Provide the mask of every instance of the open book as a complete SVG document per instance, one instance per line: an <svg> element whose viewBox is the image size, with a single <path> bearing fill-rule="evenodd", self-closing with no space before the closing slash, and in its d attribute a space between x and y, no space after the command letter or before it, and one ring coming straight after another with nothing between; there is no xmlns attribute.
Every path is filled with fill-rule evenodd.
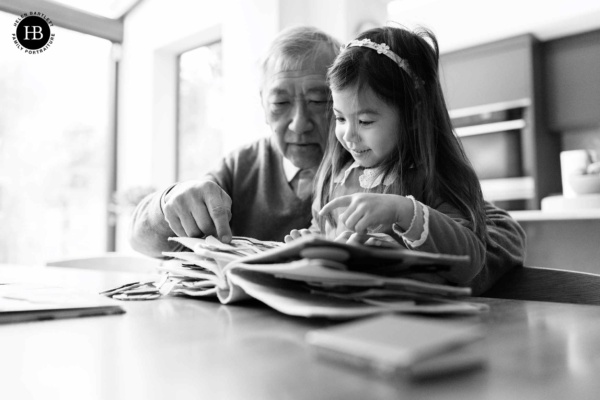
<svg viewBox="0 0 600 400"><path fill-rule="evenodd" d="M433 283L437 272L459 268L469 261L469 257L428 253L398 248L374 247L339 243L316 236L304 237L289 243L269 242L235 236L230 244L225 244L210 236L204 239L180 237L170 238L185 246L189 251L163 253L172 259L163 263L160 270L164 273L159 281L150 284L127 286L104 293L118 299L136 299L136 295L147 296L153 292L163 295L182 295L198 297L215 296L225 305L245 299L254 298L285 314L309 317L350 318L387 312L456 313L473 313L487 310L487 305L464 301L461 297L470 296L470 288Z"/></svg>

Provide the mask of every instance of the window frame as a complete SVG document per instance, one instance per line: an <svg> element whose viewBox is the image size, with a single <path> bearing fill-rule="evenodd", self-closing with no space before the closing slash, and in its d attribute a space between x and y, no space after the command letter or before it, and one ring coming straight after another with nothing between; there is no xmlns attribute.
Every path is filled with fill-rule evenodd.
<svg viewBox="0 0 600 400"><path fill-rule="evenodd" d="M180 108L179 99L179 58L183 53L211 43L223 41L222 24L216 24L165 46L155 51L154 58L153 107L153 128L154 158L163 160L159 169L152 171L158 182L176 182L178 174L179 154L178 155L179 126L178 117ZM164 79L168 76L172 79Z"/></svg>

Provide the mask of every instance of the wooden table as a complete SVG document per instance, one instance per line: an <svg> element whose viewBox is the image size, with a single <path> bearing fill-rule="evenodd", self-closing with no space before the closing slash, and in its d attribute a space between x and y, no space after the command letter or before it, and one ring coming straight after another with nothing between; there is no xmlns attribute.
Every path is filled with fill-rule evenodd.
<svg viewBox="0 0 600 400"><path fill-rule="evenodd" d="M530 399L591 399L600 397L600 307L550 303L484 299L476 299L490 304L491 312L482 315L449 319L481 322L487 331L486 338L479 344L488 364L484 369L437 379L418 381L380 378L364 371L331 363L315 357L304 341L304 334L311 329L330 325L335 322L288 317L255 302L231 306L223 306L214 301L179 298L164 298L160 300L122 303L127 312L122 315L0 325L0 398L5 399L271 399ZM0 282L14 280L43 281L87 288L96 292L141 278L130 274L56 268L13 267L1 266Z"/></svg>

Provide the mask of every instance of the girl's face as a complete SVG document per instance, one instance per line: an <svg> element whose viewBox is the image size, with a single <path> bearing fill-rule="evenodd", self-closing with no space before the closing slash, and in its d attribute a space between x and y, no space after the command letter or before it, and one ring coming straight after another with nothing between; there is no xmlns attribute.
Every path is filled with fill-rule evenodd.
<svg viewBox="0 0 600 400"><path fill-rule="evenodd" d="M378 165L388 156L395 151L398 140L398 131L400 127L400 119L396 109L379 99L370 88L359 92L354 87L338 91L332 90L333 108L336 120L335 133L338 140L342 145L362 167L368 168Z"/></svg>

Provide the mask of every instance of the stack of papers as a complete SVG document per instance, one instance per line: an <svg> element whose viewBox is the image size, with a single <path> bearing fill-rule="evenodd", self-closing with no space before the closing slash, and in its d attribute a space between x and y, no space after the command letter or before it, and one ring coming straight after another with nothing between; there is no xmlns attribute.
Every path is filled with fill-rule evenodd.
<svg viewBox="0 0 600 400"><path fill-rule="evenodd" d="M230 244L225 244L210 236L204 239L179 237L171 239L184 245L189 251L163 253L173 259L164 263L160 268L164 273L160 281L121 287L103 293L111 297L124 300L151 298L167 295L183 295L196 297L217 296L221 303L228 304L250 298L254 298L287 315L311 317L351 318L388 312L451 313L476 313L487 310L487 305L464 301L463 297L471 295L470 288L433 283L436 273L462 267L469 261L468 257L427 253L399 248L372 247L339 243L316 236L299 238L287 244L276 242L266 242L244 237L235 237Z"/></svg>

